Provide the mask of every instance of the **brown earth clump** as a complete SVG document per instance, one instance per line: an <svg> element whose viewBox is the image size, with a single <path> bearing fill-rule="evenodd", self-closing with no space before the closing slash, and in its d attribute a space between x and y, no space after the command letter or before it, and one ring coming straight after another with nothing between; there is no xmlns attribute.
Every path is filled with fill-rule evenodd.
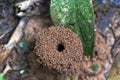
<svg viewBox="0 0 120 80"><path fill-rule="evenodd" d="M37 61L44 66L48 67L50 70L54 70L60 73L64 73L70 75L74 74L78 74L80 71L82 65L82 61L83 53L82 44L80 40L75 33L68 29L66 29L62 27L51 27L49 28L44 30L40 32L36 35L36 43L35 50L36 54L38 57Z"/></svg>

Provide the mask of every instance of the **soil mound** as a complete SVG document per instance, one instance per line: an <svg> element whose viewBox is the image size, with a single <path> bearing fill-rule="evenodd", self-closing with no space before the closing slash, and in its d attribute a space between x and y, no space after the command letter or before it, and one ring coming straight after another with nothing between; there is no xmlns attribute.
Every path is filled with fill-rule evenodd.
<svg viewBox="0 0 120 80"><path fill-rule="evenodd" d="M43 31L38 33L36 36L36 43L35 50L36 54L38 57L37 61L44 66L47 66L49 69L54 70L61 73L65 73L69 75L78 73L81 67L79 66L82 65L82 59L83 55L82 44L80 40L75 33L68 29L66 29L62 27L55 27L53 26L49 28L44 30Z"/></svg>

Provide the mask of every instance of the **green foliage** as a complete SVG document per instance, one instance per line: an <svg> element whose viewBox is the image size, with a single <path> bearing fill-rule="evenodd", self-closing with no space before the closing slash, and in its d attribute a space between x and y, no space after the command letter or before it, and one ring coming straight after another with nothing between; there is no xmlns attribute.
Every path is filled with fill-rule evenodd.
<svg viewBox="0 0 120 80"><path fill-rule="evenodd" d="M21 48L24 48L25 43L27 45L29 45L29 42L24 39L22 39L22 41L17 45Z"/></svg>
<svg viewBox="0 0 120 80"><path fill-rule="evenodd" d="M0 75L0 80L11 80L8 78L4 77Z"/></svg>
<svg viewBox="0 0 120 80"><path fill-rule="evenodd" d="M96 63L95 65L91 66L91 69L94 71L98 71L99 67Z"/></svg>
<svg viewBox="0 0 120 80"><path fill-rule="evenodd" d="M72 80L79 80L75 77L73 77Z"/></svg>
<svg viewBox="0 0 120 80"><path fill-rule="evenodd" d="M30 42L24 39L22 39L20 43L19 42L18 46L21 50L23 53L29 53L31 50Z"/></svg>
<svg viewBox="0 0 120 80"><path fill-rule="evenodd" d="M82 42L84 53L85 55L92 56L93 49L94 45L94 29L93 25L94 15L93 7L91 3L92 0L51 0L51 4L50 8L51 12L51 17L55 25L64 26L65 28L69 28L73 31L78 34L78 36Z"/></svg>

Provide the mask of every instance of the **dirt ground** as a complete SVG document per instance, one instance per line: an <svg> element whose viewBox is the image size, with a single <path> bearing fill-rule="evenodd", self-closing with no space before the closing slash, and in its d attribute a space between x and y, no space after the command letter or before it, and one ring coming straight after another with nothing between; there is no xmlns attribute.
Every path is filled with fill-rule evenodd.
<svg viewBox="0 0 120 80"><path fill-rule="evenodd" d="M36 16L32 16L27 24L24 29L24 37L23 37L26 41L30 43L30 51L28 47L28 52L25 50L25 54L21 54L21 51L24 51L24 50L22 50L17 47L14 48L10 54L5 54L8 52L4 52L4 54L1 54L0 52L0 56L6 56L5 60L2 59L5 57L0 57L0 72L3 72L6 66L6 64L9 64L11 68L11 70L7 72L7 73L5 76L10 78L10 80L71 80L72 77L77 77L78 79L79 80L106 80L108 77L109 72L111 68L113 61L115 57L119 52L120 51L119 46L119 42L120 34L119 29L120 31L120 12L118 8L113 8L108 5L104 7L107 7L104 9L97 7L96 6L94 1L95 19L94 24L95 30L94 28L95 34L95 43L94 47L93 58L87 57L88 56L83 56L82 67L80 74L76 74L70 77L64 74L60 74L60 73L53 70L49 70L48 68L44 66L39 64L36 60L37 56L36 56L34 51L35 43L35 38L36 34L44 29L45 29L52 26L53 24L50 18L50 16L45 16L49 14L44 14ZM11 28L16 23L18 22L12 18L10 16L8 20L8 24ZM0 43L3 44L7 43L11 34L12 36L12 33L11 33L5 37L8 37L6 38L0 39ZM0 29L0 34L2 34L6 31L4 30ZM19 71L24 70L24 72L22 75ZM2 46L0 46L1 47L0 51L3 51ZM12 19L12 23L11 20L11 18Z"/></svg>

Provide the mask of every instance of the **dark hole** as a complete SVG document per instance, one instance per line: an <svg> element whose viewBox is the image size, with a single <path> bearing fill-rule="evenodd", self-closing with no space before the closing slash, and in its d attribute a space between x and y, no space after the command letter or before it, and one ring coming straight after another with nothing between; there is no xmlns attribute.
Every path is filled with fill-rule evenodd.
<svg viewBox="0 0 120 80"><path fill-rule="evenodd" d="M65 49L64 45L60 43L60 44L57 45L57 49L60 53L61 52Z"/></svg>
<svg viewBox="0 0 120 80"><path fill-rule="evenodd" d="M98 56L98 52L96 50L94 54L96 55L94 56Z"/></svg>
<svg viewBox="0 0 120 80"><path fill-rule="evenodd" d="M18 7L16 7L16 11L14 12L18 13L22 10Z"/></svg>

